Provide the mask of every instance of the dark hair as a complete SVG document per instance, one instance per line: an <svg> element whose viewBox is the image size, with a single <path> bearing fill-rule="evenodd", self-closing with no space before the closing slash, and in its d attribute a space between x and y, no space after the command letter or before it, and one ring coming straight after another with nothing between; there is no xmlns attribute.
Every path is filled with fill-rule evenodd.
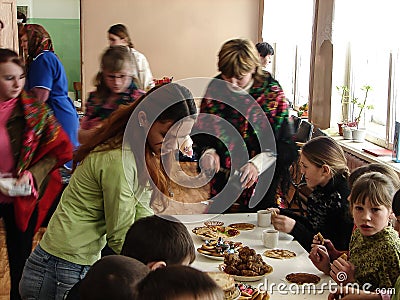
<svg viewBox="0 0 400 300"><path fill-rule="evenodd" d="M274 50L272 46L269 43L265 42L260 42L255 45L257 49L257 50L262 57L266 57L268 55L274 55Z"/></svg>
<svg viewBox="0 0 400 300"><path fill-rule="evenodd" d="M0 63L5 63L10 62L14 63L20 67L25 71L24 65L22 61L16 52L12 50L4 48L0 48Z"/></svg>
<svg viewBox="0 0 400 300"><path fill-rule="evenodd" d="M394 186L396 189L400 189L400 180L398 175L390 166L380 163L371 163L359 167L353 170L350 175L348 179L349 187L351 188L356 180L362 175L368 173L373 172L377 172L387 176L392 182Z"/></svg>
<svg viewBox="0 0 400 300"><path fill-rule="evenodd" d="M392 208L393 212L396 217L400 216L400 190L397 190L397 191L393 197Z"/></svg>
<svg viewBox="0 0 400 300"><path fill-rule="evenodd" d="M188 266L168 266L165 268L160 268L151 272L137 284L135 300L143 299L150 300L175 300L177 297L192 296L196 299L219 300L224 300L224 294L222 290L210 276L203 272Z"/></svg>
<svg viewBox="0 0 400 300"><path fill-rule="evenodd" d="M129 300L133 298L136 284L148 274L150 270L146 265L132 258L120 255L112 255L104 257L93 264L80 284L79 291L80 299L85 300L107 300L112 299Z"/></svg>
<svg viewBox="0 0 400 300"><path fill-rule="evenodd" d="M185 225L175 218L171 216L163 215L163 217L153 215L135 221L128 231L120 254L134 258L145 264L157 261L164 261L168 265L181 264L185 259L189 258L191 263L195 260L195 254L194 245L191 237Z"/></svg>
<svg viewBox="0 0 400 300"><path fill-rule="evenodd" d="M129 35L129 33L127 27L123 24L117 24L113 25L109 28L108 33L111 34L115 35L122 39L126 39L129 47L132 48L134 48L134 46Z"/></svg>
<svg viewBox="0 0 400 300"><path fill-rule="evenodd" d="M161 207L165 209L165 204L168 199L164 197L159 197L161 193L168 196L168 177L160 161L160 158L155 156L148 145L146 138L146 132L140 127L138 113L144 111L150 123L159 122L172 121L175 123L187 117L195 119L197 112L195 102L191 93L187 88L175 83L169 83L154 88L130 105L121 106L115 111L104 122L104 127L100 128L91 140L80 146L74 158L75 164L80 162L93 150L98 146L103 145L95 151L104 151L119 148L122 146L124 134L129 137L128 142L133 153L136 159L137 170L142 170L138 175L139 184L145 186L151 177L150 183L153 187L151 206L155 203L154 199L160 200L157 204L161 202Z"/></svg>

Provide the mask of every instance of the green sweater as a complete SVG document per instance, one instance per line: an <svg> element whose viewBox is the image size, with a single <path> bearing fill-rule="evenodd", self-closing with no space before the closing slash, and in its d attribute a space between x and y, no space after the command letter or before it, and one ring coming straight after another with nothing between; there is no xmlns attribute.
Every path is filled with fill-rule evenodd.
<svg viewBox="0 0 400 300"><path fill-rule="evenodd" d="M72 176L69 184L64 191L59 204L49 223L46 231L40 243L41 247L50 254L76 264L85 265L91 265L99 258L101 250L105 245L107 240L109 246L117 253L120 253L126 233L135 220L154 213L149 207L150 193L150 186L144 187L138 185L138 172L132 151L123 151L119 149L98 152L92 151L76 169Z"/></svg>
<svg viewBox="0 0 400 300"><path fill-rule="evenodd" d="M400 240L397 232L391 227L386 227L386 228L372 236L363 236L357 228L353 233L350 243L350 262L355 265L355 276L356 280L361 286L367 283L371 284L370 291L374 291L377 288L386 288L393 287L400 273Z"/></svg>

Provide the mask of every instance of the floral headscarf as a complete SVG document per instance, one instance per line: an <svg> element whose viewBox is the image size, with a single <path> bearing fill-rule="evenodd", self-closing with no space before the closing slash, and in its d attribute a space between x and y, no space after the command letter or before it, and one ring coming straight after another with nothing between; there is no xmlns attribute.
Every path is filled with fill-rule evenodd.
<svg viewBox="0 0 400 300"><path fill-rule="evenodd" d="M48 50L54 52L53 46L51 38L49 34L41 25L37 24L25 24L24 28L22 29L21 36L26 34L28 39L28 48L27 67L32 62L35 57L45 50Z"/></svg>

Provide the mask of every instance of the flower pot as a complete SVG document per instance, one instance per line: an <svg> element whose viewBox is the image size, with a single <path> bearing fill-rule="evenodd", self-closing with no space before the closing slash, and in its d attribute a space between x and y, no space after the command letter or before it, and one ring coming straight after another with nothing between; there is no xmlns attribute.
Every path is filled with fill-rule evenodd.
<svg viewBox="0 0 400 300"><path fill-rule="evenodd" d="M338 125L338 132L340 136L343 136L343 129L344 123L337 123Z"/></svg>
<svg viewBox="0 0 400 300"><path fill-rule="evenodd" d="M343 126L342 128L343 132L343 138L347 140L351 140L353 139L352 132L352 128L347 126Z"/></svg>
<svg viewBox="0 0 400 300"><path fill-rule="evenodd" d="M352 137L354 142L364 142L365 140L366 133L366 129L364 128L358 128L360 129L356 129L352 130Z"/></svg>

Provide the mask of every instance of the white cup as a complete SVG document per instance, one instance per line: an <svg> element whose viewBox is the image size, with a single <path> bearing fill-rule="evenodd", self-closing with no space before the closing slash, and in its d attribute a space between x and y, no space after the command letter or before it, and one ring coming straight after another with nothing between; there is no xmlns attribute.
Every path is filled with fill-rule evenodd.
<svg viewBox="0 0 400 300"><path fill-rule="evenodd" d="M257 211L257 225L260 227L267 227L271 225L271 211L267 210L261 210Z"/></svg>
<svg viewBox="0 0 400 300"><path fill-rule="evenodd" d="M266 229L268 230L263 230L262 235L262 239L263 245L267 248L272 248L270 249L277 248L278 244L279 235L279 231L278 231L274 229Z"/></svg>

